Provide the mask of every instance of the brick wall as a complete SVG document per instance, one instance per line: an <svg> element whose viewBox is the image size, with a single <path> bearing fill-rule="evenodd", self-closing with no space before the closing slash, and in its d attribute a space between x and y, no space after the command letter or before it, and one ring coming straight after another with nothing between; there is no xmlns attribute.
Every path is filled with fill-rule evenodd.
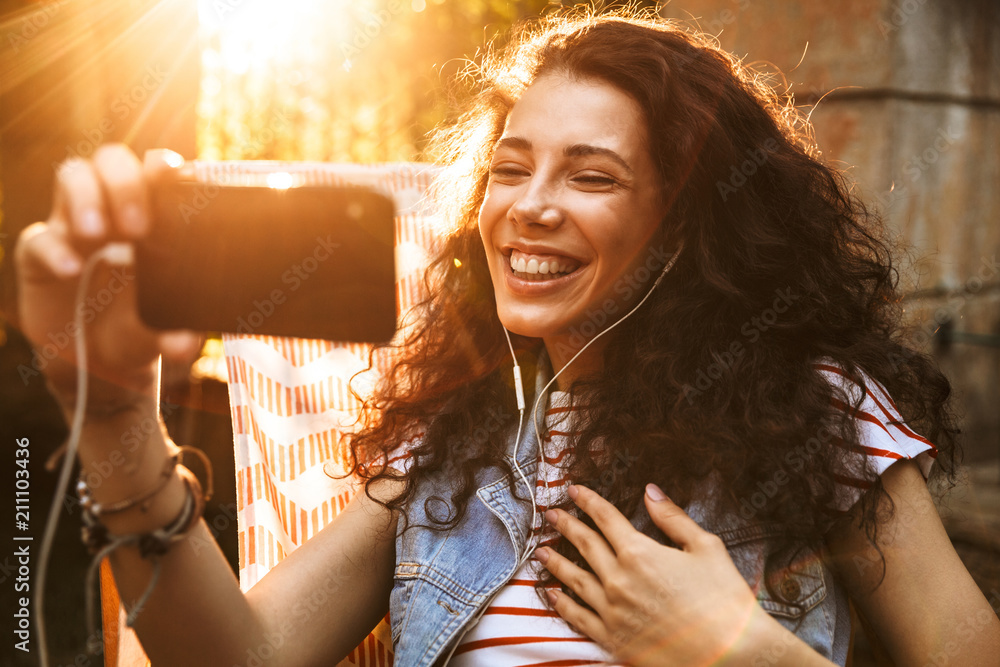
<svg viewBox="0 0 1000 667"><path fill-rule="evenodd" d="M703 30L718 35L722 47L752 62L766 62L784 73L798 105L817 105L812 117L823 158L847 168L860 193L880 209L889 227L913 250L901 265L908 321L917 327L909 337L914 346L934 352L955 386L964 419L966 462L996 461L1000 456L1000 298L1000 58L1000 5L992 0L829 0L819 3L790 0L675 0L662 11L663 16L681 19L697 18Z"/></svg>

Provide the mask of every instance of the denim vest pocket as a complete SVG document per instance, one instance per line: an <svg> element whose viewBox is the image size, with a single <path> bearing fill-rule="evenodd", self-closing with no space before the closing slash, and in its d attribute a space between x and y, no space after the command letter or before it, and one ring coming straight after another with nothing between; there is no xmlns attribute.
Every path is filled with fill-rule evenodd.
<svg viewBox="0 0 1000 667"><path fill-rule="evenodd" d="M420 593L426 596L428 591L434 590L430 596L440 608L437 613L445 612L447 616L456 616L468 607L473 606L482 599L483 595L462 585L453 578L433 567L412 562L399 562L395 569L393 590L390 595L390 609L400 611L400 622L395 622L390 618L394 644L403 632L408 621L412 615L409 607L411 598L418 587L430 587Z"/></svg>
<svg viewBox="0 0 1000 667"><path fill-rule="evenodd" d="M390 594L390 622L392 642L396 645L404 625L403 619L406 618L409 601L415 581L410 575L416 564L403 562L396 565L393 587ZM399 618L393 618L397 613Z"/></svg>
<svg viewBox="0 0 1000 667"><path fill-rule="evenodd" d="M780 525L773 523L750 524L721 532L719 536L724 542L735 564L756 594L760 606L772 616L797 621L819 605L827 596L825 569L822 560L816 552L799 542L792 541L789 545L781 545L788 537L787 533Z"/></svg>

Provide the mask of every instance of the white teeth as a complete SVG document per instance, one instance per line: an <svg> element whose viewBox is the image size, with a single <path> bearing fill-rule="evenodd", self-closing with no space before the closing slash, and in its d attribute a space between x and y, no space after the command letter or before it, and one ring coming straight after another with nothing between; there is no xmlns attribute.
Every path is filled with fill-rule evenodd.
<svg viewBox="0 0 1000 667"><path fill-rule="evenodd" d="M535 257L531 257L526 259L524 255L516 251L510 255L509 261L512 271L528 276L532 276L539 279L543 276L549 276L556 277L561 274L568 273L576 269L575 264L569 263L564 265L556 260L545 259L540 261Z"/></svg>

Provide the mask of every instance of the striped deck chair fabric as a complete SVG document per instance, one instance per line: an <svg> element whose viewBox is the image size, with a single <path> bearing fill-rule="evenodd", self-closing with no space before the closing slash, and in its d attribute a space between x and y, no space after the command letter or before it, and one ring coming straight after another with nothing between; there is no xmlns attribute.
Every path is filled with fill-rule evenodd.
<svg viewBox="0 0 1000 667"><path fill-rule="evenodd" d="M245 592L284 557L322 529L347 505L358 487L353 480L332 477L343 472L344 455L340 437L355 428L360 405L347 388L351 376L368 367L368 345L250 335L224 335L223 342L227 366L234 437L237 494L240 586ZM318 163L231 162L198 164L198 179L207 182L232 181L233 177L253 179L261 174L287 170L303 185L364 185L392 196L396 206L397 304L403 314L418 300L423 270L429 259L437 229L425 195L436 170L427 164L405 163L367 166ZM391 665L392 660L389 624L386 618L341 664L368 667ZM371 385L375 380L371 373L353 381L357 390ZM376 359L374 373L383 372L390 360L382 356ZM329 317L351 317L350 313L331 313Z"/></svg>
<svg viewBox="0 0 1000 667"><path fill-rule="evenodd" d="M246 592L287 555L328 524L348 503L358 487L353 479L335 479L345 471L341 436L355 428L360 404L347 389L350 378L368 366L369 345L251 335L223 335L233 425L237 496L240 587ZM365 166L348 164L242 161L193 164L197 180L210 184L266 184L269 173L290 172L296 185L360 185L373 188L392 197L396 205L395 238L398 313L405 314L419 297L422 275L441 231L425 197L437 168L416 162ZM110 571L105 569L102 586L106 646L105 663L117 667L149 664L131 629L126 628ZM340 665L367 667L386 667L392 664L391 638L387 617ZM354 388L363 394L390 362L384 354L375 358L375 369L354 380ZM330 312L328 317L351 317L350 313Z"/></svg>

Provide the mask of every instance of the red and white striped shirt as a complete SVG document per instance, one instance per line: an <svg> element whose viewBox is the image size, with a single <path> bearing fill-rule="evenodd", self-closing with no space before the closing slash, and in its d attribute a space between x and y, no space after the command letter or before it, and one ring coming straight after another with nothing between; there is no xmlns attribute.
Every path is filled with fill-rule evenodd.
<svg viewBox="0 0 1000 667"><path fill-rule="evenodd" d="M456 667L472 667L486 665L493 667L543 667L598 665L616 665L608 653L586 636L576 632L540 599L535 588L542 566L534 560L528 560L493 600L477 624L464 636L449 665ZM551 544L559 534L541 516L549 507L565 502L568 483L566 473L575 439L573 411L568 393L556 391L550 394L550 406L545 415L546 426L543 437L543 453L539 460L535 497L537 508L534 527L539 547Z"/></svg>
<svg viewBox="0 0 1000 667"><path fill-rule="evenodd" d="M926 480L937 455L937 449L933 444L910 429L904 422L895 404L883 386L866 374L862 373L866 392L849 378L843 368L831 360L821 360L812 366L835 387L842 389L848 401L834 397L833 402L836 408L855 417L860 443L846 443L834 436L829 441L846 452L842 467L834 477L838 483L836 509L847 512L877 477L898 460L914 459ZM868 454L867 463L861 454Z"/></svg>
<svg viewBox="0 0 1000 667"><path fill-rule="evenodd" d="M552 667L594 665L618 665L607 652L587 637L576 632L538 597L535 586L542 568L535 560L528 560L492 601L478 623L462 639L449 664L458 667L485 665L492 667ZM844 370L832 361L821 360L813 366L836 387L842 388L848 400L834 399L834 406L856 416L860 443L851 446L834 437L825 441L844 449L847 455L838 482L837 507L842 510L850 509L874 478L899 459L915 459L926 478L937 452L932 444L908 428L885 389L868 375L863 376L867 391L858 410L852 407L862 395L861 388L849 379ZM536 514L534 528L539 537L538 546L545 546L556 538L558 533L541 517L548 507L565 502L568 483L566 473L575 439L574 412L567 392L552 392L545 418L546 426L536 485ZM393 456L393 465L406 468L405 453L402 460ZM862 466L861 450L868 454L867 467Z"/></svg>

